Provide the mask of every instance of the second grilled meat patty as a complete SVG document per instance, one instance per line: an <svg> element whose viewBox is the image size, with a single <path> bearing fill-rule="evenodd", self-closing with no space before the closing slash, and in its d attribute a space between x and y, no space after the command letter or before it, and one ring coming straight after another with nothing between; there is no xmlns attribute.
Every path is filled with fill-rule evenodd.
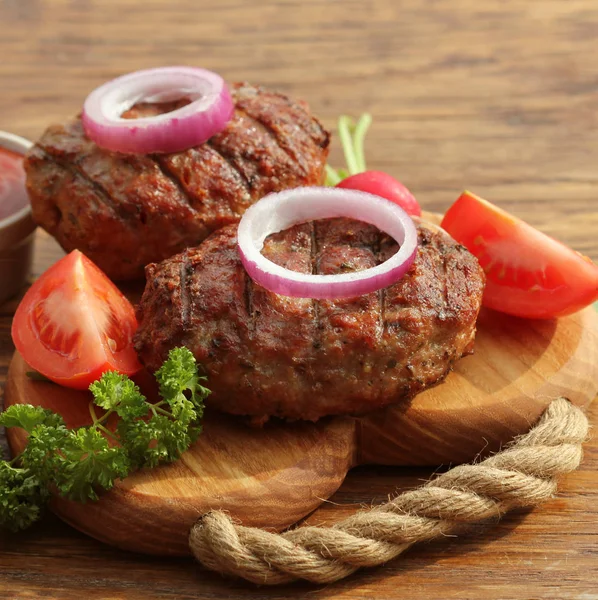
<svg viewBox="0 0 598 600"><path fill-rule="evenodd" d="M237 221L248 206L268 193L305 185L319 185L323 180L330 135L311 114L305 104L293 102L286 96L246 84L236 84L230 87L236 110L226 129L202 145L180 153L147 155L126 155L101 149L86 137L80 119L49 127L29 153L25 165L34 220L56 238L66 251L80 249L114 280L142 278L145 265L171 256L187 247L196 245L214 230ZM128 113L130 118L172 110L173 106L140 105Z"/></svg>
<svg viewBox="0 0 598 600"><path fill-rule="evenodd" d="M457 359L471 350L484 286L484 275L475 257L438 228L419 225L419 252L408 274L395 284L378 292L350 299L318 300L285 297L269 292L249 279L240 261L236 244L236 225L219 230L198 246L146 269L147 283L138 311L139 327L135 343L141 360L153 371L161 365L171 348L185 344L207 371L212 394L208 402L221 410L265 420L268 416L314 420L329 414L357 414L406 399L443 379ZM395 242L370 225L345 219L331 219L297 226L267 238L263 253L274 262L296 271L328 274L366 269L386 259L398 250Z"/></svg>

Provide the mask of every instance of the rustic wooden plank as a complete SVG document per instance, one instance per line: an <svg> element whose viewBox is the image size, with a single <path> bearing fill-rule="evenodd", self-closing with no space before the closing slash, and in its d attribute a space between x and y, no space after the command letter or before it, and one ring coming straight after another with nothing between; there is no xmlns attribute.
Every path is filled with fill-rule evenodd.
<svg viewBox="0 0 598 600"><path fill-rule="evenodd" d="M443 210L465 186L499 203L598 261L598 173L595 58L597 49L598 7L593 0L484 1L357 0L281 0L261 3L239 0L202 1L130 0L0 0L0 128L33 138L48 124L78 111L87 92L103 80L129 70L165 64L201 64L220 71L227 77L262 83L307 99L329 127L340 113L370 111L376 116L367 147L369 165L399 175L429 210ZM25 535L0 538L0 598L43 597L67 599L84 595L93 598L284 598L292 596L362 598L579 598L596 596L598 569L598 443L589 442L582 470L567 477L560 497L532 513L512 516L477 538L442 540L414 550L397 562L325 588L302 586L258 590L204 573L191 562L148 558L119 552L84 537L51 517ZM430 472L368 467L352 473L330 504L319 510L310 520L341 518L363 503L382 501L400 485L413 486ZM8 332L16 300L0 307L0 381L4 381L12 346ZM39 238L36 274L60 254L48 240ZM590 418L598 423L598 406L593 407ZM335 145L331 161L341 161Z"/></svg>

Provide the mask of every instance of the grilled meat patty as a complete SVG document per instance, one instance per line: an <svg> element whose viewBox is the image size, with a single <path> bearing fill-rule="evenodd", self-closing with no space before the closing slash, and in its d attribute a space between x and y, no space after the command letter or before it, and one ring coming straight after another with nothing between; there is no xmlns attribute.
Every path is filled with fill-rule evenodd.
<svg viewBox="0 0 598 600"><path fill-rule="evenodd" d="M238 220L247 207L267 193L305 185L319 185L323 180L330 135L311 114L306 104L293 102L286 96L246 84L233 84L231 91L235 105L234 116L225 129L204 144L179 153L147 155L120 154L101 149L86 137L80 118L64 124L49 127L27 156L25 167L34 220L56 238L67 252L79 248L113 279L130 279L142 277L145 264L162 260L190 246L197 245L213 231ZM138 105L125 116L131 118L167 112L178 105Z"/></svg>
<svg viewBox="0 0 598 600"><path fill-rule="evenodd" d="M222 411L252 416L259 421L271 416L314 420L329 414L358 414L408 398L443 379L457 359L471 351L484 284L484 275L475 257L436 226L418 224L419 252L408 274L397 283L376 293L340 300L316 300L284 297L267 291L247 277L236 248L236 226L228 226L212 234L203 244L146 268L147 285L137 311L139 326L135 345L141 359L150 370L158 369L173 346L187 345L207 371L212 392L208 402ZM262 252L275 263L300 272L329 274L366 269L389 258L398 248L394 241L370 225L345 219L330 219L300 225L269 237Z"/></svg>

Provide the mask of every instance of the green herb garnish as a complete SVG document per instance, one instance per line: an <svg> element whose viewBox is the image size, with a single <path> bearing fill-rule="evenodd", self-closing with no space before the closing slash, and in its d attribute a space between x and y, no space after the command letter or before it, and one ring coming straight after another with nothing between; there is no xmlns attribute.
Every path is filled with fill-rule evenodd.
<svg viewBox="0 0 598 600"><path fill-rule="evenodd" d="M347 115L340 116L338 123L338 132L347 166L347 169L335 169L326 164L326 186L334 186L347 177L367 170L365 161L364 144L366 134L372 122L372 118L370 114L366 113L361 116L357 122Z"/></svg>
<svg viewBox="0 0 598 600"><path fill-rule="evenodd" d="M28 378L35 381L50 382L52 381L37 371L33 370L30 370L25 373Z"/></svg>
<svg viewBox="0 0 598 600"><path fill-rule="evenodd" d="M0 415L0 426L24 428L29 434L28 444L23 452L11 461L0 461L0 526L13 531L25 529L39 518L52 488L67 498L81 502L97 500L99 491L112 489L115 480L125 478L132 470L174 461L196 440L201 431L204 401L210 392L203 384L207 378L199 374L194 355L186 348L174 348L156 375L162 400L155 404L150 403L131 379L115 372L108 372L90 386L93 397L89 407L93 422L90 426L68 430L61 416L38 406L14 404ZM120 419L113 432L104 425L113 413ZM104 409L104 414L98 418L95 407Z"/></svg>

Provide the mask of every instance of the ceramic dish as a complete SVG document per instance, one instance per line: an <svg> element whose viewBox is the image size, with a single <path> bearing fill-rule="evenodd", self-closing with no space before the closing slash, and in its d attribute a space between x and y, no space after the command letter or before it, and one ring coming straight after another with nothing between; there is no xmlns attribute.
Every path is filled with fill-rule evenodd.
<svg viewBox="0 0 598 600"><path fill-rule="evenodd" d="M0 303L15 295L24 284L30 271L33 252L33 242L35 227L31 214L31 206L28 204L22 208L0 220ZM22 155L26 153L32 144L29 140L16 135L0 131L0 147Z"/></svg>

